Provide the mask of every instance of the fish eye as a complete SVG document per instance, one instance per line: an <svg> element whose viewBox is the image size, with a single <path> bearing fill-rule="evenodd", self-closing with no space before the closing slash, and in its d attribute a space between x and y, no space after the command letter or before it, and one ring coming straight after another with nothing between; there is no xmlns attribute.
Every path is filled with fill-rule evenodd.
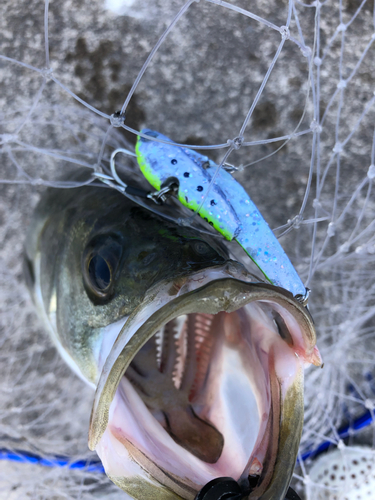
<svg viewBox="0 0 375 500"><path fill-rule="evenodd" d="M122 247L120 243L111 237L100 236L92 240L84 252L82 265L83 275L83 279L86 290L91 300L95 302L100 302L107 301L113 295L113 291L116 274L120 261L122 253Z"/></svg>
<svg viewBox="0 0 375 500"><path fill-rule="evenodd" d="M88 266L88 274L91 282L94 287L103 292L109 287L111 280L111 271L110 267L108 263L104 258L99 255L94 255L91 259Z"/></svg>
<svg viewBox="0 0 375 500"><path fill-rule="evenodd" d="M206 255L212 251L212 249L209 245L202 241L197 240L193 242L193 248L196 253L203 256Z"/></svg>
<svg viewBox="0 0 375 500"><path fill-rule="evenodd" d="M281 315L277 312L273 310L273 321L277 328L279 334L282 339L286 341L288 345L293 345L293 340L288 328L284 320Z"/></svg>

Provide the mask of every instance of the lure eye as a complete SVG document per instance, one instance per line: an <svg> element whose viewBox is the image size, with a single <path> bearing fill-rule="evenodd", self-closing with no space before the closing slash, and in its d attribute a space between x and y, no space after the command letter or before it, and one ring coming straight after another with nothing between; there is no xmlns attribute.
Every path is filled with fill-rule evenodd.
<svg viewBox="0 0 375 500"><path fill-rule="evenodd" d="M274 310L273 315L273 320L277 328L279 334L282 339L286 341L288 345L293 345L293 340L288 328L284 320L280 314Z"/></svg>
<svg viewBox="0 0 375 500"><path fill-rule="evenodd" d="M110 236L100 236L92 240L84 253L82 267L83 265L83 279L85 287L90 299L95 303L103 303L107 301L112 297L114 290L114 284L122 253L122 246L116 239Z"/></svg>

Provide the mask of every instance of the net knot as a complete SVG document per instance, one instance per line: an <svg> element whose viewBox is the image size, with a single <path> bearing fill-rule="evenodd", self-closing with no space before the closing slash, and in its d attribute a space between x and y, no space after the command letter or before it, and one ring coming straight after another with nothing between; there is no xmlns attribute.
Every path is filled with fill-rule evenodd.
<svg viewBox="0 0 375 500"><path fill-rule="evenodd" d="M19 137L15 134L10 134L4 133L6 134L0 134L0 144L8 144L12 142L15 142L18 138Z"/></svg>
<svg viewBox="0 0 375 500"><path fill-rule="evenodd" d="M301 51L303 56L308 58L309 57L311 56L312 51L310 47L308 46L303 46L305 47L301 47Z"/></svg>
<svg viewBox="0 0 375 500"><path fill-rule="evenodd" d="M366 399L364 403L365 408L369 410L373 410L375 407L374 402L370 399Z"/></svg>
<svg viewBox="0 0 375 500"><path fill-rule="evenodd" d="M101 165L97 163L93 165L93 169L95 173L103 174L103 170Z"/></svg>
<svg viewBox="0 0 375 500"><path fill-rule="evenodd" d="M126 115L124 114L126 113L121 113L121 111L117 111L110 116L110 122L113 127L120 127L124 124Z"/></svg>
<svg viewBox="0 0 375 500"><path fill-rule="evenodd" d="M312 204L313 208L318 209L322 207L320 206L322 206L320 201L316 198L314 199Z"/></svg>
<svg viewBox="0 0 375 500"><path fill-rule="evenodd" d="M321 133L322 131L322 127L315 119L311 121L310 126L311 131L314 132Z"/></svg>
<svg viewBox="0 0 375 500"><path fill-rule="evenodd" d="M44 183L42 179L38 178L34 178L30 181L31 185L36 186L40 186L44 185Z"/></svg>
<svg viewBox="0 0 375 500"><path fill-rule="evenodd" d="M287 40L290 38L290 31L288 27L286 26L281 26L280 28L280 32L282 39Z"/></svg>
<svg viewBox="0 0 375 500"><path fill-rule="evenodd" d="M322 62L322 59L320 57L316 56L314 59L314 63L317 67L321 66Z"/></svg>
<svg viewBox="0 0 375 500"><path fill-rule="evenodd" d="M371 180L375 178L375 165L373 164L371 165L370 165L367 173L367 177Z"/></svg>
<svg viewBox="0 0 375 500"><path fill-rule="evenodd" d="M187 218L178 218L177 221L178 225L184 227L189 227L191 224L189 219Z"/></svg>
<svg viewBox="0 0 375 500"><path fill-rule="evenodd" d="M289 223L287 224L295 229L299 229L300 226L303 220L303 217L299 214L296 215L296 216L291 219L288 219L287 223Z"/></svg>
<svg viewBox="0 0 375 500"><path fill-rule="evenodd" d="M350 244L347 242L343 243L339 248L339 251L342 253L348 253L350 248Z"/></svg>
<svg viewBox="0 0 375 500"><path fill-rule="evenodd" d="M339 450L343 450L347 447L346 446L343 440L340 439L338 442L337 447Z"/></svg>
<svg viewBox="0 0 375 500"><path fill-rule="evenodd" d="M241 148L244 141L244 140L243 136L239 136L237 137L236 137L232 140L228 140L227 142L236 150L237 150Z"/></svg>
<svg viewBox="0 0 375 500"><path fill-rule="evenodd" d="M50 78L51 77L53 73L53 69L50 67L48 68L42 68L41 71L42 75L46 78Z"/></svg>
<svg viewBox="0 0 375 500"><path fill-rule="evenodd" d="M303 478L303 482L306 486L307 485L311 484L311 479L309 475L305 475L304 480Z"/></svg>
<svg viewBox="0 0 375 500"><path fill-rule="evenodd" d="M341 23L337 26L336 31L339 32L345 32L347 28L347 26L343 23Z"/></svg>
<svg viewBox="0 0 375 500"><path fill-rule="evenodd" d="M328 225L327 232L327 236L329 237L333 237L335 235L336 231L336 226L334 222L330 222Z"/></svg>
<svg viewBox="0 0 375 500"><path fill-rule="evenodd" d="M346 88L347 84L347 81L343 79L342 79L338 82L337 87L338 89L342 89Z"/></svg>
<svg viewBox="0 0 375 500"><path fill-rule="evenodd" d="M333 152L336 153L341 153L343 150L343 144L339 142L337 142L333 148Z"/></svg>

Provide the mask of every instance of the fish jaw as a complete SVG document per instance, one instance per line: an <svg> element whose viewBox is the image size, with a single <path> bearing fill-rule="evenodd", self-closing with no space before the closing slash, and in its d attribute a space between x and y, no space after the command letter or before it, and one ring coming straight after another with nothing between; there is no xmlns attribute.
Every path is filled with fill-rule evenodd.
<svg viewBox="0 0 375 500"><path fill-rule="evenodd" d="M197 273L184 283L166 283L151 292L125 323L105 363L97 389L90 424L89 447L97 451L108 475L116 484L136 498L178 498L193 499L202 486L216 477L231 476L238 480L243 480L253 473L259 478L257 485L248 497L252 499L283 499L291 478L296 460L303 422L303 367L314 357L316 340L314 327L308 312L287 292L271 285L251 282L251 276L244 275L232 264L232 277L224 269L212 269ZM159 330L179 318L191 315L209 315L220 319L215 347L210 348L210 363L205 368L205 381L198 394L189 393L191 407L198 420L191 419L197 429L206 426L207 436L212 435L212 458L201 459L199 448L193 449L188 442L181 442L178 423L169 427L159 421L156 413L149 410L155 407L148 397L141 397L144 387L137 385L137 376L131 376L130 368L143 369L136 362L150 341ZM272 317L281 314L291 334L288 343L278 335ZM165 410L165 404L157 393L160 413L170 415L176 408ZM248 332L240 332L237 327L240 321L247 321ZM212 428L223 437L222 449L216 454L221 442ZM255 372L250 368L256 366Z"/></svg>

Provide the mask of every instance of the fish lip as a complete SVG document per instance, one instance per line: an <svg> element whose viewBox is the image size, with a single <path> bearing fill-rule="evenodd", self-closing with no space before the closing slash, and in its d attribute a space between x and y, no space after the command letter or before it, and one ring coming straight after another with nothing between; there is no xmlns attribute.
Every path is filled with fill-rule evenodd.
<svg viewBox="0 0 375 500"><path fill-rule="evenodd" d="M313 346L316 342L315 331L312 319L308 311L293 296L290 292L275 286L254 280L253 276L242 272L231 262L235 272L219 279L213 279L202 285L198 284L201 271L189 277L192 281L197 277L197 285L191 290L183 292L183 285L179 290L175 281L166 282L147 297L133 313L122 329L103 368L96 393L91 416L89 435L89 447L94 451L108 425L110 406L120 382L128 366L138 351L156 332L163 325L175 317L193 312L201 312L215 314L221 311L232 312L255 300L271 300L287 308L299 321L308 335ZM284 397L284 406L273 424L276 429L274 436L277 442L272 444L271 454L275 463L273 474L267 478L267 484L278 484L278 488L286 491L293 471L302 430L303 414L303 371L291 388L292 392ZM151 303L160 299L161 291L169 288L175 287L175 294L170 296L167 301L142 320L142 314ZM267 497L269 488L266 488L262 495L248 498L285 498L280 496ZM284 465L280 465L280 456L275 458L275 447L281 450ZM227 262L225 266L216 266L218 270L224 271L229 266ZM285 408L288 412L287 420L281 418ZM294 429L291 437L290 424ZM211 273L213 267L204 271ZM261 490L265 488L264 481Z"/></svg>

